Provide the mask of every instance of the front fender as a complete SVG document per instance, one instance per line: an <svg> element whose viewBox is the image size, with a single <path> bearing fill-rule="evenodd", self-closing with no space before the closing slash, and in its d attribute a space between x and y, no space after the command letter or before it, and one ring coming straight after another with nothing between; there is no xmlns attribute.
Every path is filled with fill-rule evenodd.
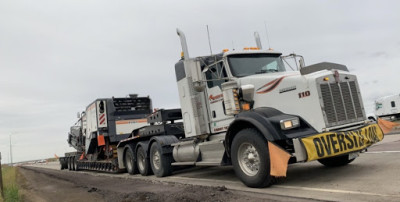
<svg viewBox="0 0 400 202"><path fill-rule="evenodd" d="M254 128L261 132L266 140L272 142L294 138L308 136L308 135L317 133L317 131L308 124L305 120L300 117L293 115L286 114L276 109L267 107L263 107L243 112L237 115L234 120L230 125L227 131L225 139L225 145L228 156L230 153L230 147L232 143L234 136L241 130L247 128ZM280 127L280 120L289 119L287 118L298 117L300 122L300 127L294 129L286 130L282 130Z"/></svg>

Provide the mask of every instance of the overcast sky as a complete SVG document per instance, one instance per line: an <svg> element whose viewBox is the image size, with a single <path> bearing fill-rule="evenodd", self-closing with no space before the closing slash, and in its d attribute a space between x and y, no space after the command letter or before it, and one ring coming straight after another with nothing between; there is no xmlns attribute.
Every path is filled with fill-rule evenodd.
<svg viewBox="0 0 400 202"><path fill-rule="evenodd" d="M206 26L209 26L213 53L219 52L226 48L242 48L246 46L255 46L253 35L254 31L259 31L264 47L268 47L264 25L265 21L268 28L270 45L274 50L289 54L293 52L304 56L307 64L328 61L347 65L351 72L358 76L367 113L373 111L373 101L378 97L400 93L400 1L269 1L265 0L255 1L149 1L136 1L67 0L63 1L47 0L22 1L14 0L0 0L0 151L3 157L2 162L9 162L9 135L12 134L13 158L14 162L51 157L55 154L61 157L65 151L72 151L66 141L69 128L76 120L76 113L83 110L93 100L100 97L123 96L134 93L144 96L150 95L153 100L153 106L159 108L179 107L179 102L175 79L174 64L179 59L181 49L179 39L175 31L178 26L187 36L190 56L209 55Z"/></svg>

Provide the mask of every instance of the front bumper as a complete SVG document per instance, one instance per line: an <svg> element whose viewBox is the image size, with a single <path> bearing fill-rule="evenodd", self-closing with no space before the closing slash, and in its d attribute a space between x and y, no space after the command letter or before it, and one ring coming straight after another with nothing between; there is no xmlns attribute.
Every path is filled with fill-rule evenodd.
<svg viewBox="0 0 400 202"><path fill-rule="evenodd" d="M347 154L353 152L361 151L374 144L382 140L384 135L378 124L371 124L355 130L345 131L332 131L318 134L302 138L294 139L295 152L294 157L295 155L298 162L305 161L310 161Z"/></svg>

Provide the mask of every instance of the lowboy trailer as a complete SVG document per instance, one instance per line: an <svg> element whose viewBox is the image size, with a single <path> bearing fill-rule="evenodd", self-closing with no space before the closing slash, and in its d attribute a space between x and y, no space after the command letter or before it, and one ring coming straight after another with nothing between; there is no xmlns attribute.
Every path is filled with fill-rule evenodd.
<svg viewBox="0 0 400 202"><path fill-rule="evenodd" d="M112 151L116 151L114 166L114 170L126 170L131 174L149 175L153 173L159 177L171 175L175 166L223 166L232 165L237 176L248 187L265 187L274 183L276 178L286 177L288 163L306 162L317 160L325 166L342 166L351 162L371 145L383 139L383 133L376 123L369 121L366 117L360 92L357 77L349 72L346 66L327 62L305 66L302 56L290 55L299 61L300 71L286 71L285 62L287 57L278 52L270 50L263 50L257 32L255 36L257 47L240 50L226 50L217 54L190 58L185 36L182 31L178 30L183 52L181 59L175 65L175 70L181 109L159 110L148 116L146 125L132 129L130 135L113 142ZM78 162L78 169L88 167ZM101 147L98 142L94 147Z"/></svg>

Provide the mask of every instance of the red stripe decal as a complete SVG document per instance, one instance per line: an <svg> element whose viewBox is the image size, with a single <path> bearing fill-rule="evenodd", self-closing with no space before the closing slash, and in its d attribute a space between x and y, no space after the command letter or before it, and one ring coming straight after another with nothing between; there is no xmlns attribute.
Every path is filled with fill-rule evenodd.
<svg viewBox="0 0 400 202"><path fill-rule="evenodd" d="M261 90L261 89L266 87L276 82L276 80L277 82L279 78L277 79L275 79L264 85L257 89L257 91Z"/></svg>
<svg viewBox="0 0 400 202"><path fill-rule="evenodd" d="M281 77L270 82L257 89L257 94L262 94L267 93L275 89L281 82L285 77L286 77L288 76L285 76ZM266 88L264 87L268 87L267 89L261 90L262 88Z"/></svg>

